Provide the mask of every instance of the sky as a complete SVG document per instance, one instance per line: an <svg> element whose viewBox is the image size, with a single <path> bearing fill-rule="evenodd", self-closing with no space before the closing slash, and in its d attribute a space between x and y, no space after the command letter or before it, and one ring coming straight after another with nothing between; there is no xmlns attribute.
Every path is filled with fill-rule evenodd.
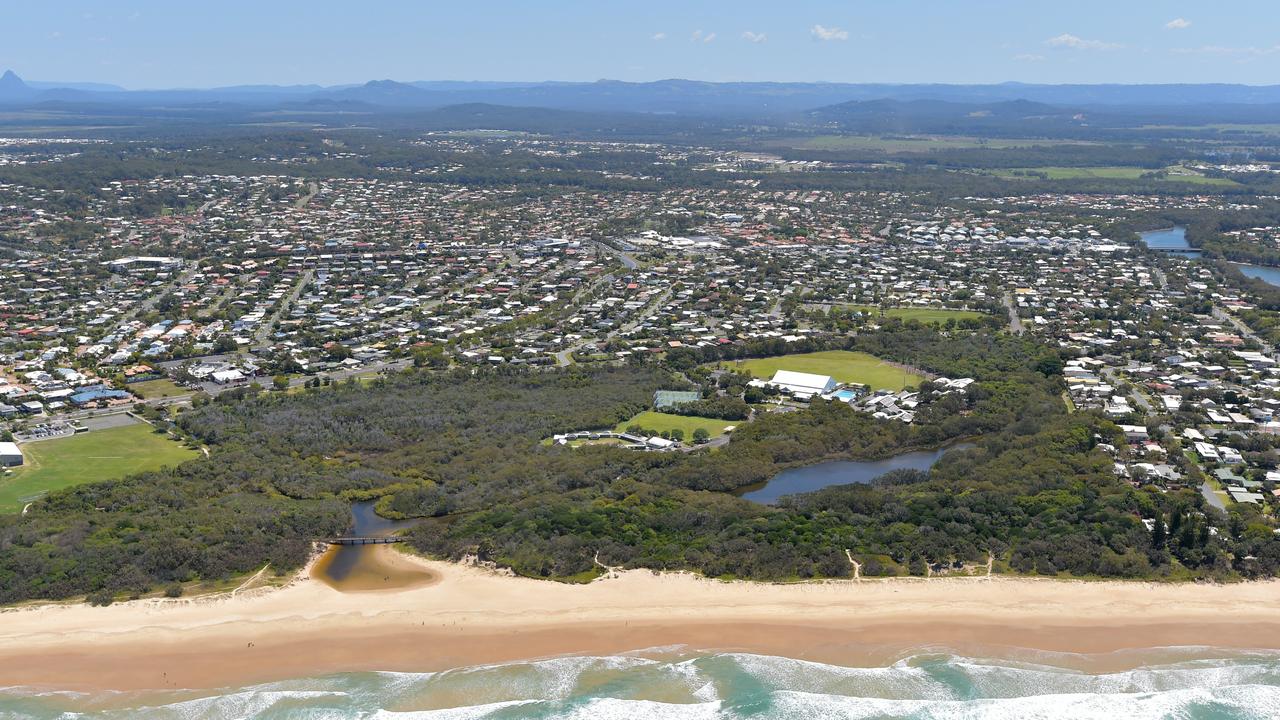
<svg viewBox="0 0 1280 720"><path fill-rule="evenodd" d="M1180 0L827 0L421 0L417 1L343 0L223 0L195 3L154 0L0 0L0 66L30 80L114 83L130 89L222 86L240 84L347 84L379 79L401 80L644 81L672 78L720 81L1146 83L1196 82L1280 83L1280 2L1269 0L1184 1Z"/></svg>

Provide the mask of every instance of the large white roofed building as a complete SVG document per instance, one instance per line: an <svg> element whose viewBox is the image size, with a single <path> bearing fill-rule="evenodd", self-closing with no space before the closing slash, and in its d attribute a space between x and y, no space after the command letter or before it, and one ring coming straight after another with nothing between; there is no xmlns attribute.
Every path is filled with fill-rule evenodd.
<svg viewBox="0 0 1280 720"><path fill-rule="evenodd" d="M12 442L0 442L0 467L14 467L23 465L23 454L16 444Z"/></svg>
<svg viewBox="0 0 1280 720"><path fill-rule="evenodd" d="M838 387L835 380L829 376L783 370L777 370L770 382L773 386L786 391L797 397L806 399L816 395L821 395L832 392Z"/></svg>

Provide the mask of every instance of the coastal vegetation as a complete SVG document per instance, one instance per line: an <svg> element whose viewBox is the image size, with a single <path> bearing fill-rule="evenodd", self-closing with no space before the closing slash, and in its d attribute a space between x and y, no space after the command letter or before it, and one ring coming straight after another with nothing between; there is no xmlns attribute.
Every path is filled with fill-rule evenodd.
<svg viewBox="0 0 1280 720"><path fill-rule="evenodd" d="M797 412L769 413L739 427L728 444L714 452L641 453L605 446L570 448L542 444L553 433L625 423L647 407L655 389L687 387L678 375L660 365L547 371L502 369L399 373L364 384L345 382L292 394L244 392L226 394L178 417L178 428L212 447L211 455L172 468L61 490L34 504L26 515L0 518L0 602L91 593L138 593L180 582L220 579L270 566L279 573L302 565L314 540L343 532L352 499L379 499L378 510L391 518L425 518L409 535L418 550L447 559L474 555L532 577L571 578L594 572L596 558L609 565L694 570L709 575L769 579L846 576L856 558L866 575L906 574L992 559L997 568L1036 574L1119 577L1228 577L1270 575L1280 569L1280 545L1263 519L1234 508L1229 518L1203 507L1198 494L1141 491L1115 478L1097 444L1117 441L1118 429L1094 413L1066 413L1061 400L1061 361L1054 352L1016 336L978 332L945 334L916 324L856 337L856 346L893 361L909 359L934 373L978 378L964 393L929 398L912 425L874 420L841 403L819 401ZM899 473L875 484L832 488L765 507L728 493L767 480L783 469L833 458L876 459L961 438L976 438L975 447L950 453L929 473ZM1159 520L1168 530L1159 538L1141 520Z"/></svg>

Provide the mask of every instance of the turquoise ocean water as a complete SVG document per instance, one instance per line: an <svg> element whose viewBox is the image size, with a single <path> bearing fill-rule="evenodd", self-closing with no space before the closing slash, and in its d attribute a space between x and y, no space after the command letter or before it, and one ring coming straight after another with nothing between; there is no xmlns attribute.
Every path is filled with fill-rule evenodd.
<svg viewBox="0 0 1280 720"><path fill-rule="evenodd" d="M963 720L968 719L1034 720L1044 718L1222 720L1280 718L1280 653L1218 653L1202 648L1165 652L1170 661L1120 672L1090 673L1067 668L1063 656L1040 657L1037 661L984 659L937 653L912 655L886 667L853 668L750 654L694 654L674 650L640 656L561 658L422 674L381 672L334 675L212 691L87 695L9 688L0 690L0 717L37 720L85 718L124 719L261 719L366 718L382 720L542 719L557 718L596 720L791 718Z"/></svg>

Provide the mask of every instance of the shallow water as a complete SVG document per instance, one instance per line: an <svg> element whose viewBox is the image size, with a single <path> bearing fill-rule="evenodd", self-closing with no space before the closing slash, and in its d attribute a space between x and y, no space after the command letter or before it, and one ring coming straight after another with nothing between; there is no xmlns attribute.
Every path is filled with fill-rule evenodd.
<svg viewBox="0 0 1280 720"><path fill-rule="evenodd" d="M64 718L141 719L247 718L274 720L301 718L455 719L642 719L830 718L938 720L1055 718L1233 720L1280 717L1280 653L1217 653L1200 648L1185 652L1167 651L1159 662L1124 671L1092 674L1075 669L1081 656L1046 656L1033 661L965 657L942 653L916 654L885 667L851 668L777 657L731 653L703 654L669 650L637 655L563 658L417 674L380 672L344 674L205 692L94 696L0 689L0 717L27 720Z"/></svg>
<svg viewBox="0 0 1280 720"><path fill-rule="evenodd" d="M349 592L376 590L403 589L431 583L436 579L434 575L418 566L399 557L391 545L333 546L328 548L312 570L313 577L337 589ZM414 525L418 521L392 521L377 515L374 510L375 502L355 502L352 507L353 520L349 535L364 537L385 536Z"/></svg>
<svg viewBox="0 0 1280 720"><path fill-rule="evenodd" d="M891 471L904 469L927 470L937 463L948 451L974 447L969 442L930 450L903 453L886 459L870 461L832 461L783 471L765 483L744 488L739 495L745 499L767 504L775 503L782 496L811 492L832 486L860 483L867 483Z"/></svg>

